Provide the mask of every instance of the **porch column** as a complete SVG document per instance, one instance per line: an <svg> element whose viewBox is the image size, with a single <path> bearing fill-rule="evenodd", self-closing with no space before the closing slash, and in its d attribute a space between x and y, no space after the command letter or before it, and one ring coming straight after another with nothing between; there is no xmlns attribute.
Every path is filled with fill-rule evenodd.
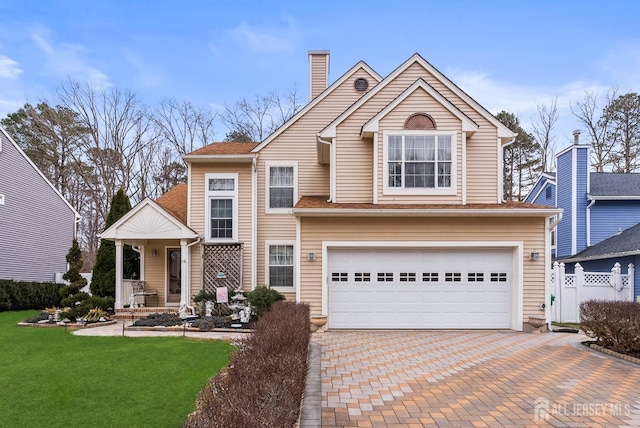
<svg viewBox="0 0 640 428"><path fill-rule="evenodd" d="M116 238L115 243L116 252L115 271L115 309L123 309L122 296L122 290L123 268L123 245L122 240Z"/></svg>
<svg viewBox="0 0 640 428"><path fill-rule="evenodd" d="M186 239L180 239L181 251L181 290L180 309L189 307L191 290L190 289L190 263L189 250Z"/></svg>

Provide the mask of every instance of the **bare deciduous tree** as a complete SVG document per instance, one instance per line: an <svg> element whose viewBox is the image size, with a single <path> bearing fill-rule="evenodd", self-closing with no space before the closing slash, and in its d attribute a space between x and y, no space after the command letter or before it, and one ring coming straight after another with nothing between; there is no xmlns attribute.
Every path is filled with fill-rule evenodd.
<svg viewBox="0 0 640 428"><path fill-rule="evenodd" d="M636 93L631 92L617 97L607 104L602 113L601 120L606 120L609 126L607 134L607 138L615 147L611 157L613 171L620 173L628 173L635 172L638 168L638 151L640 148L640 96Z"/></svg>
<svg viewBox="0 0 640 428"><path fill-rule="evenodd" d="M190 102L186 101L179 102L174 99L167 99L162 101L158 107L154 109L154 113L152 119L159 132L161 138L172 144L178 154L183 155L212 142L213 142L215 121L218 114L204 109L194 107Z"/></svg>
<svg viewBox="0 0 640 428"><path fill-rule="evenodd" d="M607 167L611 165L611 156L615 146L614 142L608 140L609 128L609 118L600 115L603 108L597 92L586 91L582 100L577 102L571 106L572 113L587 130L588 140L592 147L592 165L596 172L603 172ZM605 100L604 104L609 105L616 96L617 88L613 88L604 95Z"/></svg>
<svg viewBox="0 0 640 428"><path fill-rule="evenodd" d="M552 170L553 166L551 161L554 155L555 149L554 145L555 135L553 135L553 131L558 119L557 98L553 98L548 105L539 103L536 105L535 120L532 126L532 132L539 145L540 168L543 172Z"/></svg>
<svg viewBox="0 0 640 428"><path fill-rule="evenodd" d="M256 95L252 100L245 98L230 105L225 106L225 112L222 116L222 120L229 130L228 135L248 136L253 142L261 142L283 124L297 113L301 107L296 89L295 88L284 96L276 92L272 92L265 96Z"/></svg>

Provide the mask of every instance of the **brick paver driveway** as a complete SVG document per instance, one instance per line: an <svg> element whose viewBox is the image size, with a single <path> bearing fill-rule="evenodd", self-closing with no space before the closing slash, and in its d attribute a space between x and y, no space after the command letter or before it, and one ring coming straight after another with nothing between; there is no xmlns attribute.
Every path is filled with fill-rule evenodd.
<svg viewBox="0 0 640 428"><path fill-rule="evenodd" d="M374 426L467 426L471 427L534 426L586 427L591 426L640 426L640 367L592 351L580 344L584 336L558 333L534 334L512 332L453 331L337 331L313 335L322 347L322 426Z"/></svg>

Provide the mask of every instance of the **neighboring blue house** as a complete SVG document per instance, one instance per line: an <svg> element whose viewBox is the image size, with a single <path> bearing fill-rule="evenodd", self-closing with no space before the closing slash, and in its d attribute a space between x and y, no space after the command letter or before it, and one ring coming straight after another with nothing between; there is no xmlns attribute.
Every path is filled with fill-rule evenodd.
<svg viewBox="0 0 640 428"><path fill-rule="evenodd" d="M567 273L572 273L575 263L580 263L587 272L610 272L615 263L619 262L622 268L622 273L626 273L629 262L640 268L640 173L598 173L589 171L590 145L579 143L579 131L574 133L574 144L556 155L557 173L543 173L525 199L525 202L555 206L564 210L562 219L557 226L552 244L552 255L556 261L565 262ZM636 269L634 277L634 297L640 296L640 269Z"/></svg>
<svg viewBox="0 0 640 428"><path fill-rule="evenodd" d="M56 272L63 272L67 271L66 256L75 236L77 220L80 216L10 137L6 131L0 127L0 279L10 279L21 281L54 282Z"/></svg>

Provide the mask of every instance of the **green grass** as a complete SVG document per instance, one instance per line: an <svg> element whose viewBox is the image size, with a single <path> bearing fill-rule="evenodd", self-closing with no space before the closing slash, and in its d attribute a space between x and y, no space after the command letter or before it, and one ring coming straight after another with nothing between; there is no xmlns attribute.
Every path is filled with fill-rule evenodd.
<svg viewBox="0 0 640 428"><path fill-rule="evenodd" d="M553 327L554 326L568 328L579 329L581 328L581 324L579 323L573 323L563 322L565 323L557 322L552 322Z"/></svg>
<svg viewBox="0 0 640 428"><path fill-rule="evenodd" d="M188 414L194 410L197 393L217 371L229 363L229 344L223 341L197 340L179 337L146 337L140 338L75 336L61 328L39 328L17 327L16 323L36 314L34 311L0 313L0 427L84 427L179 427Z"/></svg>

